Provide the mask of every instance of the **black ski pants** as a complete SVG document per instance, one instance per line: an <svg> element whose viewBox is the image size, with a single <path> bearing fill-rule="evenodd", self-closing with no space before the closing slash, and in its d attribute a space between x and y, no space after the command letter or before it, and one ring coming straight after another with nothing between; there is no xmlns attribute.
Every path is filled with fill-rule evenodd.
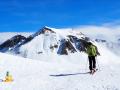
<svg viewBox="0 0 120 90"><path fill-rule="evenodd" d="M92 70L96 68L96 63L95 56L88 56L89 62L89 69Z"/></svg>

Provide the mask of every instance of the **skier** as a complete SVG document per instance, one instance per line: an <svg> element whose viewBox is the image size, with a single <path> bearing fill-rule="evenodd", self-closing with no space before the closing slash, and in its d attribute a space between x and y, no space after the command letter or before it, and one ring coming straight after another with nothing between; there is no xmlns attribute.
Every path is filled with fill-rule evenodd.
<svg viewBox="0 0 120 90"><path fill-rule="evenodd" d="M96 61L95 57L97 56L97 52L99 51L96 50L96 46L94 45L90 42L89 41L86 49L86 53L88 54L89 64L90 74L94 74L92 73L96 72L97 68L96 70Z"/></svg>

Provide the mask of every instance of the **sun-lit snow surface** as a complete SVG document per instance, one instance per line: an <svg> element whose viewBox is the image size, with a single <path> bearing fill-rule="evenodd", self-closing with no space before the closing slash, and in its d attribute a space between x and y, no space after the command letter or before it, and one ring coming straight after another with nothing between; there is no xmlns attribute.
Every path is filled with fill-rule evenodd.
<svg viewBox="0 0 120 90"><path fill-rule="evenodd" d="M41 58L39 56L41 56L37 53L47 53L51 52L49 48L50 48L51 45L53 45L57 44L59 40L58 37L59 36L55 36L58 34L50 33L50 32L36 36L33 40L28 43L24 45L20 48L20 53L21 53L23 57L32 58L36 59L38 55L38 59Z"/></svg>
<svg viewBox="0 0 120 90"><path fill-rule="evenodd" d="M10 83L0 82L0 90L89 90L120 90L120 85L119 87L120 79L120 61L118 57L110 52L109 50L101 46L98 46L100 50L99 50L101 54L102 55L97 58L97 68L100 70L93 75L85 74L85 72L88 72L88 64L87 57L85 53L79 53L71 54L67 56L66 55L60 56L54 54L50 54L50 53L45 55L45 54L40 56L39 60L35 60L18 57L1 53L0 54L0 78L2 79L5 77L6 71L9 71L12 76L13 76L14 80L12 83ZM59 74L67 75L69 76L62 76L56 77L50 75L61 75Z"/></svg>
<svg viewBox="0 0 120 90"><path fill-rule="evenodd" d="M46 48L47 51L47 47L51 44L49 43L50 37L49 39L47 38L43 35L39 36L37 36L33 41L23 46L21 50L26 50L26 53L22 53L29 55L26 57L34 58L38 59L37 60L18 57L6 54L0 53L0 79L4 78L7 71L9 71L12 76L13 76L14 80L12 83L8 83L0 82L0 90L120 90L120 63L119 56L117 56L106 47L102 44L94 42L94 43L98 48L101 55L97 57L97 67L99 70L94 75L84 74L89 71L88 69L88 65L87 56L85 53L81 52L76 53L67 55L58 55L54 53L52 53L34 54L43 50L45 53L46 51L42 49ZM75 29L61 29L65 31L62 32L56 29L56 32L60 34L57 36L58 40L61 38L65 38L68 33L74 33L76 36L76 31L73 30ZM83 31L84 34L90 36L94 39L94 35L98 35L98 32L93 32L89 31L90 28L87 28L88 31L84 31L84 29L80 30L80 28L78 30ZM111 35L108 35L106 39L111 40ZM106 37L107 34L101 33ZM60 77L54 77L54 75L57 75ZM120 33L119 32L116 34L115 32L115 36ZM36 43L38 42L42 43L40 44ZM27 54L27 53L29 49L29 54ZM60 75L64 75L63 76L59 76ZM113 38L112 41L114 41Z"/></svg>
<svg viewBox="0 0 120 90"><path fill-rule="evenodd" d="M59 47L61 42L60 41L64 39L66 40L69 38L66 36L71 35L78 37L80 39L83 37L85 37L83 33L82 35L82 33L77 31L73 31L69 29L57 29L51 28L55 33L50 32L48 31L43 34L41 34L37 36L32 40L26 44L21 46L19 50L20 50L20 55L21 53L23 57L34 59L38 59L41 57L39 57L40 55L38 54L42 53L46 54L47 53L53 53L57 54L59 48L54 48L54 50L52 50L51 51L50 46L58 45Z"/></svg>

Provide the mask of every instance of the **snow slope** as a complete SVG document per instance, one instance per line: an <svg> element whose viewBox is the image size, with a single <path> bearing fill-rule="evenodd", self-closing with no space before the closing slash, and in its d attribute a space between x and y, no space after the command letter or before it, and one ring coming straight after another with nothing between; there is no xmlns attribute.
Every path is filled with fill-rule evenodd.
<svg viewBox="0 0 120 90"><path fill-rule="evenodd" d="M33 40L26 44L21 47L20 48L20 53L21 53L23 57L32 58L32 59L35 58L36 60L37 56L40 56L39 53L47 53L51 52L50 47L52 45L53 45L57 44L59 39L57 39L56 33L55 35L52 33L46 33L44 34L43 34L36 36Z"/></svg>
<svg viewBox="0 0 120 90"><path fill-rule="evenodd" d="M86 74L84 73L88 72L88 64L87 57L85 53L77 53L68 55L68 56L64 55L60 56L53 54L46 54L40 56L42 57L38 59L40 60L35 60L23 58L6 54L0 53L0 78L3 79L6 73L8 70L13 77L14 79L15 80L11 83L0 82L0 90L120 90L120 85L119 87L120 79L120 62L119 57L118 57L109 51L108 49L98 45L98 46L100 49L101 57L100 55L97 59L97 68L100 70L93 75Z"/></svg>
<svg viewBox="0 0 120 90"><path fill-rule="evenodd" d="M112 52L106 47L103 45L99 43L94 43L98 48L101 55L97 57L97 67L99 70L94 75L90 75L86 73L86 72L90 71L88 69L88 65L87 56L85 53L81 52L76 53L72 54L73 53L66 55L58 55L54 53L49 53L37 54L39 55L34 54L44 50L42 49L49 47L51 43L49 43L53 40L53 44L54 43L55 39L49 40L51 36L50 37L38 36L32 41L33 42L28 43L22 47L22 52L26 51L26 53L22 53L25 55L27 53L28 57L33 58L31 59L24 58L17 56L13 56L8 54L2 53L0 53L0 79L4 79L6 73L8 70L13 77L14 81L10 83L0 82L0 90L120 90L120 63L119 56L118 56ZM65 38L68 33L70 34L74 34L75 36L81 33L75 31L71 29L60 29L62 30L66 30L62 32L62 31L55 29L54 29L56 32L60 34L60 35L57 40L61 38ZM89 33L87 30L91 28L87 28L86 31L83 28L84 34L89 34L91 38L92 36L94 37L93 32ZM110 36L112 35L110 35L105 38L110 40ZM39 42L41 43L39 45L38 41ZM106 36L105 33L104 36ZM114 39L111 40L114 41Z"/></svg>
<svg viewBox="0 0 120 90"><path fill-rule="evenodd" d="M19 54L23 56L24 57L34 59L40 58L40 55L38 54L45 53L43 54L50 53L58 54L63 48L64 47L66 46L67 47L65 43L67 41L69 41L70 43L73 47L73 48L77 48L75 46L76 43L73 42L73 45L72 42L69 40L71 39L67 36L71 36L69 35L76 37L80 39L82 38L86 38L85 37L81 32L76 31L72 31L68 29L66 30L61 29L57 29L46 27L49 29L53 31L53 32L50 31L46 29L42 29L47 31L43 31L45 32L36 36L29 42L23 45L19 48ZM69 49L69 51L68 54L70 51ZM56 46L58 47L55 47Z"/></svg>

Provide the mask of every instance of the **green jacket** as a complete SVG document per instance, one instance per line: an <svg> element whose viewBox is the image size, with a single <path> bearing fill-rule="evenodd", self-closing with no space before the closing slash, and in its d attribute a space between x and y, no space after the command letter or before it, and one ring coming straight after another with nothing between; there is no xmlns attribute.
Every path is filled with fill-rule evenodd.
<svg viewBox="0 0 120 90"><path fill-rule="evenodd" d="M88 55L89 56L96 56L97 55L95 46L94 45L90 45L89 47L88 45L86 52Z"/></svg>

